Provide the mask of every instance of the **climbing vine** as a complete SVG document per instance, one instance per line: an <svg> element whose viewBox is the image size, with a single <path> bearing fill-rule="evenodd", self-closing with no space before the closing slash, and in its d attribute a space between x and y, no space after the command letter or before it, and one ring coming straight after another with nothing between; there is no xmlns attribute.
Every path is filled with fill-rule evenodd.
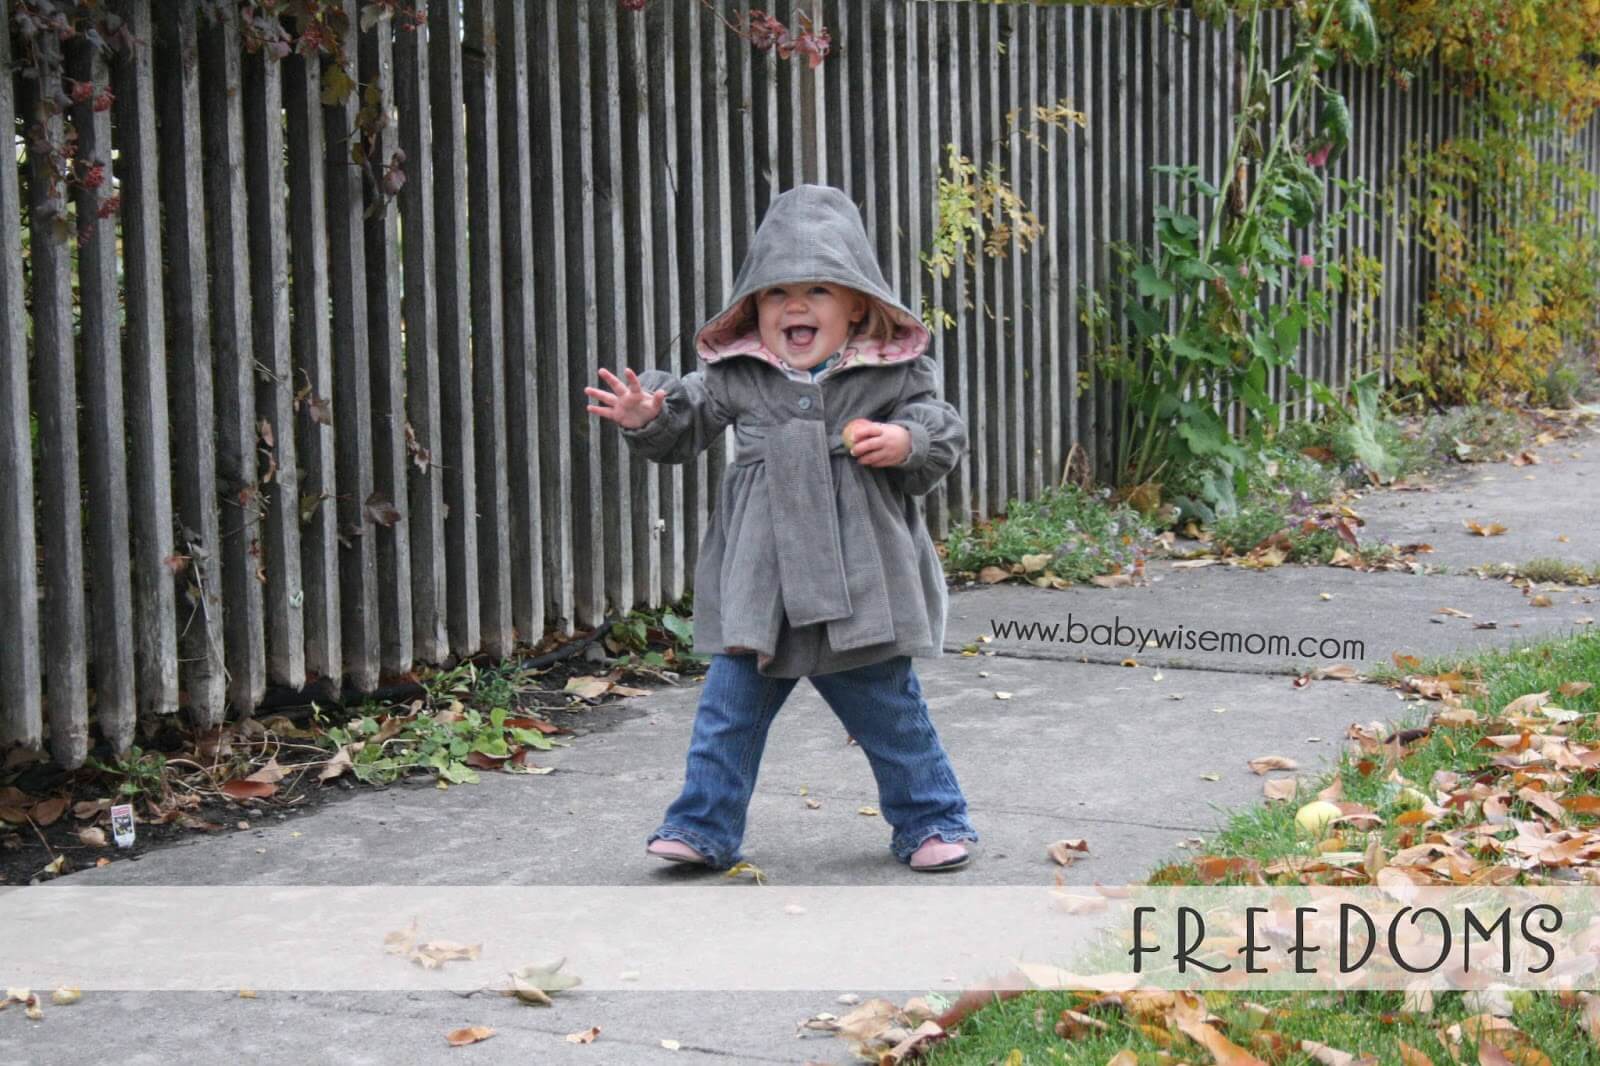
<svg viewBox="0 0 1600 1066"><path fill-rule="evenodd" d="M737 20L728 18L711 0L699 0L701 6L711 13L733 34L745 40L758 51L772 51L781 59L788 60L796 56L804 57L812 69L818 68L831 51L831 35L827 29L815 24L810 16L802 11L796 11L794 28L787 26L779 19L761 9L752 8ZM646 9L653 0L618 0L619 6L626 11L637 13Z"/></svg>
<svg viewBox="0 0 1600 1066"><path fill-rule="evenodd" d="M88 218L73 220L68 193L78 189L96 194L97 219L111 218L120 208L120 198L107 185L108 159L82 158L73 110L87 103L95 113L109 110L116 100L110 85L78 80L65 74L65 51L70 43L110 56L131 51L137 43L124 19L98 0L12 0L9 27L16 74L33 87L34 108L17 112L17 132L29 153L43 160L49 199L64 204L51 229L58 239L92 240L94 229ZM201 17L212 25L235 12L244 50L279 62L293 54L325 57L322 103L334 107L360 92L361 105L355 118L351 154L376 194L369 214L384 210L405 181L404 153L397 149L385 160L373 159L379 136L389 123L380 86L358 81L351 21L339 0L194 0ZM370 0L359 8L358 27L364 31L389 18L400 31L414 31L427 22L425 12L404 0Z"/></svg>
<svg viewBox="0 0 1600 1066"><path fill-rule="evenodd" d="M1019 255L1026 252L1043 232L1043 224L1011 185L998 159L991 160L980 176L977 165L953 143L946 145L947 161L936 176L933 233L928 247L919 256L933 279L948 279L958 260L976 268L979 251L991 258L1004 258L1014 246ZM996 157L1002 155L1015 135L1037 145L1040 126L1051 126L1067 132L1086 125L1086 116L1063 100L1054 104L1015 109L1006 115L1006 131L991 148ZM947 308L924 301L921 317L930 329L949 328L957 321ZM967 292L959 293L959 307L971 306Z"/></svg>

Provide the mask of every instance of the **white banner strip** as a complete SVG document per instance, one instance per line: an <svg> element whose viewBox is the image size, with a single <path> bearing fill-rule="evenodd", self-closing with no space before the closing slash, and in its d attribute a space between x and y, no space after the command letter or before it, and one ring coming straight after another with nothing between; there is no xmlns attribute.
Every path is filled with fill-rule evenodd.
<svg viewBox="0 0 1600 1066"><path fill-rule="evenodd" d="M707 886L281 887L31 887L0 890L0 985L105 990L418 990L507 988L512 971L565 959L561 972L596 990L723 990L946 989L1022 980L1036 987L1291 988L1599 988L1595 888L1071 888L934 885L921 887L788 887L727 883Z"/></svg>

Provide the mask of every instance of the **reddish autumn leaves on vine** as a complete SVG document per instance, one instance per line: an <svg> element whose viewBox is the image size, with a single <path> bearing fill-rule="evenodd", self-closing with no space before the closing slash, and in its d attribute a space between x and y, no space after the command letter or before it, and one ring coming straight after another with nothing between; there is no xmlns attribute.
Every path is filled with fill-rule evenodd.
<svg viewBox="0 0 1600 1066"><path fill-rule="evenodd" d="M360 104L352 123L350 161L361 168L373 196L364 217L371 218L383 213L406 181L405 153L396 147L385 161L380 156L380 134L391 125L381 85L359 82L352 72L357 68L348 50L353 27L341 0L258 0L239 4L241 41L249 53L264 51L278 61L294 53L307 58L326 57L328 64L322 73L322 105L338 108L359 91ZM367 0L359 9L359 31L366 33L388 18L399 31L414 32L427 23L427 13L405 0ZM237 0L202 0L202 4L221 5ZM293 34L286 28L284 18L296 29Z"/></svg>
<svg viewBox="0 0 1600 1066"><path fill-rule="evenodd" d="M775 51L780 58L787 60L796 55L804 55L813 70L820 65L831 51L831 36L825 28L813 25L809 16L802 12L796 14L796 28L792 30L775 17L760 9L749 9L741 23L728 20L707 0L700 0L702 6L713 13L734 34L746 40L758 51ZM643 11L652 0L618 0L622 9L633 12Z"/></svg>
<svg viewBox="0 0 1600 1066"><path fill-rule="evenodd" d="M31 122L24 113L17 116L24 125L24 141L30 154L43 161L42 171L48 184L47 200L60 203L64 186L93 195L95 220L104 220L116 214L120 207L119 195L102 196L100 191L107 183L107 162L79 157L76 121L81 120L81 108L97 114L110 110L116 100L109 87L63 75L64 45L70 41L98 52L113 51L132 45L133 38L122 19L114 13L99 11L95 5L53 3L48 0L13 0L9 28L15 40L16 72L32 86L35 105ZM63 240L72 236L71 226L63 203L52 220L54 230ZM85 220L76 233L80 244L93 238L95 230L92 220ZM57 136L51 134L54 118L68 115ZM80 109L78 119L73 116L73 109Z"/></svg>

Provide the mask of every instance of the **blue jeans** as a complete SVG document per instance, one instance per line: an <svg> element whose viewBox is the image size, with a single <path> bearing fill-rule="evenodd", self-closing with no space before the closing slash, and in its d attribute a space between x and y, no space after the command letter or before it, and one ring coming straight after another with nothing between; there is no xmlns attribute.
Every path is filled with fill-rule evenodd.
<svg viewBox="0 0 1600 1066"><path fill-rule="evenodd" d="M948 842L980 839L968 819L965 799L931 720L909 657L901 656L864 667L811 677L811 682L867 756L878 787L880 812L893 830L890 848L903 864L926 839L936 836ZM686 842L721 869L737 864L749 805L770 725L799 679L766 677L758 673L754 654L713 656L695 718L682 791L649 841L664 838Z"/></svg>

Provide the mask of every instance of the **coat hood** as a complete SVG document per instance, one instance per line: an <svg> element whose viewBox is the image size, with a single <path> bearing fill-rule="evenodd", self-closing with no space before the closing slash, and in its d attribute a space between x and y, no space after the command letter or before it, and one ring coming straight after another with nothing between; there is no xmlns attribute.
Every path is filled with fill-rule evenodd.
<svg viewBox="0 0 1600 1066"><path fill-rule="evenodd" d="M734 293L727 305L696 332L698 356L707 363L738 355L753 355L790 374L795 372L762 343L758 328L739 328L752 295L767 287L806 281L824 281L850 287L872 297L881 305L895 325L895 334L888 342L852 336L845 343L834 371L857 365L880 365L914 359L926 351L932 338L928 330L887 286L856 206L842 189L806 183L779 195L770 206L757 231L734 283Z"/></svg>

